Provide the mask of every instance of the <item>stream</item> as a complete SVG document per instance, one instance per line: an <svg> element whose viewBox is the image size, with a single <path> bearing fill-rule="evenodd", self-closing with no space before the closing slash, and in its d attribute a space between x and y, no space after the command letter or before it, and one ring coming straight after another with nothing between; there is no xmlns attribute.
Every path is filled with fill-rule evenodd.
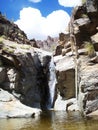
<svg viewBox="0 0 98 130"><path fill-rule="evenodd" d="M64 111L55 111L57 112L51 111L46 111L48 112L43 112L41 115L41 116L34 118L22 118L6 119L0 119L0 130L98 130L98 120L89 118L83 118L79 112L71 112L67 113Z"/></svg>

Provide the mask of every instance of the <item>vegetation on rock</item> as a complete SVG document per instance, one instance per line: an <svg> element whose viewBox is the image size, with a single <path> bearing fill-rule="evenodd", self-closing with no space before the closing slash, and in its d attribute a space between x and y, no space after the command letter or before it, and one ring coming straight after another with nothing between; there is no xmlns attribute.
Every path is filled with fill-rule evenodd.
<svg viewBox="0 0 98 130"><path fill-rule="evenodd" d="M85 48L89 57L91 57L95 56L95 50L93 44L90 42L85 42Z"/></svg>
<svg viewBox="0 0 98 130"><path fill-rule="evenodd" d="M82 4L84 4L86 1L87 0L82 0Z"/></svg>
<svg viewBox="0 0 98 130"><path fill-rule="evenodd" d="M4 38L0 37L0 44L3 44L3 39Z"/></svg>

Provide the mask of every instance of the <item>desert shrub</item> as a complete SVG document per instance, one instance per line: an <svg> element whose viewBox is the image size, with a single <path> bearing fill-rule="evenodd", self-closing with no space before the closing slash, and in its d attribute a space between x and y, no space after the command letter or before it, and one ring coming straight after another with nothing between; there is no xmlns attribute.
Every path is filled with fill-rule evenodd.
<svg viewBox="0 0 98 130"><path fill-rule="evenodd" d="M82 0L82 4L86 3L86 0Z"/></svg>
<svg viewBox="0 0 98 130"><path fill-rule="evenodd" d="M81 17L84 18L88 18L88 15L86 14L82 14Z"/></svg>
<svg viewBox="0 0 98 130"><path fill-rule="evenodd" d="M25 49L29 50L30 48L30 46L28 45L23 45L22 44L21 49Z"/></svg>
<svg viewBox="0 0 98 130"><path fill-rule="evenodd" d="M92 57L95 56L95 50L93 44L90 42L85 42L85 48L88 55L88 56Z"/></svg>
<svg viewBox="0 0 98 130"><path fill-rule="evenodd" d="M7 47L3 47L3 50L9 53L14 53L14 49Z"/></svg>
<svg viewBox="0 0 98 130"><path fill-rule="evenodd" d="M4 38L0 37L0 44L3 44L3 39Z"/></svg>

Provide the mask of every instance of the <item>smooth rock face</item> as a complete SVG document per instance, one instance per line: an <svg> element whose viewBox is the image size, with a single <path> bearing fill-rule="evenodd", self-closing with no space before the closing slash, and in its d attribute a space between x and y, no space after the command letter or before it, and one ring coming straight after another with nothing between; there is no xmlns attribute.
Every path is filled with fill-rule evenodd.
<svg viewBox="0 0 98 130"><path fill-rule="evenodd" d="M79 111L79 107L78 107L76 98L71 98L67 100L63 99L62 96L61 97L58 93L57 100L55 101L54 110L59 111Z"/></svg>
<svg viewBox="0 0 98 130"><path fill-rule="evenodd" d="M32 117L37 116L39 115L41 111L38 109L31 108L24 105L11 94L8 92L1 89L0 90L0 118L11 118L15 117L13 118L20 117Z"/></svg>
<svg viewBox="0 0 98 130"><path fill-rule="evenodd" d="M64 56L66 57L60 57L60 59L55 57L54 60L56 64L57 76L57 84L56 86L60 93L60 94L63 98L67 99L75 97L75 69L74 71L75 66L73 58L69 56Z"/></svg>

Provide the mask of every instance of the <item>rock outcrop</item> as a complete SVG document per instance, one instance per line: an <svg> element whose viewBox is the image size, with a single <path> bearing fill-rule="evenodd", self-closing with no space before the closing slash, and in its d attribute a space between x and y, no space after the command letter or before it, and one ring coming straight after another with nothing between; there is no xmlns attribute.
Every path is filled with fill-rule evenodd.
<svg viewBox="0 0 98 130"><path fill-rule="evenodd" d="M98 110L97 102L98 100L97 83L97 75L98 77L97 70L98 66L97 57L97 37L94 41L94 37L97 35L98 29L97 31L98 23L98 18L97 20L98 14L98 4L97 0L87 0L85 4L83 6L77 7L74 9L72 15L71 20L69 25L70 29L70 36L71 48L75 55L75 77L77 77L75 83L76 81L76 89L77 91L76 96L78 99L79 105L82 112L87 115L90 114L95 111ZM81 49L81 48L82 48L85 50L80 53Z"/></svg>
<svg viewBox="0 0 98 130"><path fill-rule="evenodd" d="M17 42L19 44L29 44L30 45L38 48L37 43L36 45L36 40L35 39L29 40L24 32L25 31L23 31L12 21L7 20L7 18L1 14L0 15L0 36L1 36L11 41Z"/></svg>
<svg viewBox="0 0 98 130"><path fill-rule="evenodd" d="M56 60L56 65L58 82L57 87L61 96L66 99L67 98L68 99L72 97L76 97L77 98L80 109L84 115L90 115L90 116L94 114L98 115L98 94L97 90L98 84L98 78L97 80L98 75L97 71L98 71L98 25L98 1L96 0L87 0L86 3L81 6L77 7L74 8L69 25L69 36L63 33L63 40L59 37L61 45L57 48L56 53L60 59ZM71 69L70 67L72 64L70 61L72 57L73 61L73 67ZM68 36L66 39L65 36Z"/></svg>
<svg viewBox="0 0 98 130"><path fill-rule="evenodd" d="M26 117L26 118L30 117L34 118L34 117L39 115L41 111L38 109L32 108L22 104L20 101L7 91L4 90L0 88L0 118L21 118Z"/></svg>
<svg viewBox="0 0 98 130"><path fill-rule="evenodd" d="M55 57L54 60L56 65L57 77L57 84L56 86L59 92L62 97L63 98L67 100L67 99L74 98L75 96L75 68L74 59L72 57L68 56L63 56L65 57L59 56L61 57Z"/></svg>
<svg viewBox="0 0 98 130"><path fill-rule="evenodd" d="M10 22L10 21L6 19L6 17L1 14L0 15L0 36L4 36L10 40L15 41L18 43L23 44L29 44L29 40L28 40L26 35L23 31L19 29L17 25L12 22Z"/></svg>
<svg viewBox="0 0 98 130"><path fill-rule="evenodd" d="M97 31L98 23L98 18L97 20L98 14L98 1L96 0L87 0L85 4L83 6L75 8L73 12L73 15L71 20L70 29L71 39L75 40L73 45L76 50L75 49L76 61L76 68L77 73L74 74L77 76L77 96L79 96L79 98L78 99L80 108L84 115L85 113L86 115L95 111L98 110L97 101L98 103L98 96L97 87L98 81L97 76L98 76L97 72L98 66L97 57L97 49L95 45L94 45L96 41L92 41L92 37L95 35L97 35L98 29ZM80 49L83 48L85 49L85 53L81 55L79 55L79 49ZM96 44L97 46L97 43Z"/></svg>
<svg viewBox="0 0 98 130"><path fill-rule="evenodd" d="M0 91L0 108L4 107L4 110L1 111L0 117L29 117L41 112L39 111L42 110L50 109L52 106L53 108L55 91L51 94L49 89L52 89L52 84L54 88L55 89L55 83L56 83L55 75L55 71L54 64L52 58L52 53L44 51L38 48L36 40L34 39L31 40L27 39L26 35L23 31L18 28L18 26L8 20L1 14L0 15ZM47 47L51 48L52 44L56 44L57 38L54 39L50 37L48 37L46 41L48 45ZM50 77L54 74L54 78ZM4 96L2 97L3 92ZM54 84L54 81L51 80L55 80Z"/></svg>
<svg viewBox="0 0 98 130"><path fill-rule="evenodd" d="M71 46L69 42L70 40L70 36L68 32L68 34L60 33L59 35L58 46L57 44L54 56L61 55L59 54L66 55L64 54L68 52L72 50L71 49L70 46L71 48ZM68 48L70 48L69 51L68 50ZM65 53L65 51L66 51L66 52Z"/></svg>
<svg viewBox="0 0 98 130"><path fill-rule="evenodd" d="M48 84L49 74L49 64L51 60L51 53L50 53L43 51L40 50L29 45L26 45L18 44L14 42L8 40L2 39L2 41L0 44L0 50L1 48L0 57L0 88L4 90L2 91L7 91L14 97L16 102L14 103L20 102L26 105L27 106L34 108L45 109L47 109L47 103L49 99L49 88ZM8 106L6 106L6 110L7 114L5 116L11 117L15 117L15 115L8 115L9 112L10 114L8 107L11 105L9 104L13 105L14 101L15 100L11 99L12 101L11 103L10 100ZM17 115L20 113L16 113L16 118L17 117L22 116L28 116L30 113L26 111L27 112L22 113L22 115ZM3 99L0 99L0 101L1 105L0 108L4 106L3 105L7 103L1 101ZM5 95L5 99L3 100L8 100L8 96ZM15 105L13 109L12 107L11 110L15 109ZM3 97L1 96L2 92L1 90L0 96ZM16 104L16 110L18 106ZM25 109L25 108L26 107L22 108ZM29 110L28 107L27 110ZM32 108L31 111L32 113Z"/></svg>
<svg viewBox="0 0 98 130"><path fill-rule="evenodd" d="M78 85L79 89L79 94L78 92L79 98L78 100L80 108L86 115L95 111L98 110L98 104L97 106L98 102L98 63L93 63L88 56L82 56L78 59L79 61L78 67L78 71L79 85L78 83L79 87Z"/></svg>

